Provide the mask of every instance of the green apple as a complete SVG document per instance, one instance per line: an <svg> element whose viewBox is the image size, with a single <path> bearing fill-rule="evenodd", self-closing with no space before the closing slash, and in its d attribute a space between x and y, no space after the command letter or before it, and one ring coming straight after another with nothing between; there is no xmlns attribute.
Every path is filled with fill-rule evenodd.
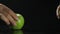
<svg viewBox="0 0 60 34"><path fill-rule="evenodd" d="M24 25L24 17L20 14L16 14L18 17L19 18L17 22L16 20L16 26L12 26L12 29L22 29L22 28Z"/></svg>

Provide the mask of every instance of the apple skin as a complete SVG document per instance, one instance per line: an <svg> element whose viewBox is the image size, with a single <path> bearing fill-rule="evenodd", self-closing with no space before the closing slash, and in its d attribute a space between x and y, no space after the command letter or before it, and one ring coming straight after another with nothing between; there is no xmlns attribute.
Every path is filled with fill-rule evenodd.
<svg viewBox="0 0 60 34"><path fill-rule="evenodd" d="M17 21L16 22L16 26L12 26L12 29L22 29L22 28L24 25L24 17L20 14L15 14L18 16L19 20Z"/></svg>

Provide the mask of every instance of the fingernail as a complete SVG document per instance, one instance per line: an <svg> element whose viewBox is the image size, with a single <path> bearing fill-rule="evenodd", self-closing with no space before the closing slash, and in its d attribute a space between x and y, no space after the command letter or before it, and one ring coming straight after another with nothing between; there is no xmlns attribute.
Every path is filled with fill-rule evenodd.
<svg viewBox="0 0 60 34"><path fill-rule="evenodd" d="M14 26L16 26L16 23L14 23Z"/></svg>
<svg viewBox="0 0 60 34"><path fill-rule="evenodd" d="M2 5L1 3L0 5Z"/></svg>
<svg viewBox="0 0 60 34"><path fill-rule="evenodd" d="M10 23L7 23L7 25L10 25Z"/></svg>
<svg viewBox="0 0 60 34"><path fill-rule="evenodd" d="M20 18L16 18L17 22L19 19Z"/></svg>

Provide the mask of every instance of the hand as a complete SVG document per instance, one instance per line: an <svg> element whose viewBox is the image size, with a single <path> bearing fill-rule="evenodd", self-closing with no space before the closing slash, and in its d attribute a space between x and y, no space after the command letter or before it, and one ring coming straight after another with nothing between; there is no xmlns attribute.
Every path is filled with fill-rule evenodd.
<svg viewBox="0 0 60 34"><path fill-rule="evenodd" d="M60 19L60 5L58 5L56 12L57 18Z"/></svg>
<svg viewBox="0 0 60 34"><path fill-rule="evenodd" d="M11 22L15 27L16 24L16 20L17 22L18 18L14 12L9 8L6 6L2 4L0 4L0 17L4 22L5 20L5 23L9 25Z"/></svg>

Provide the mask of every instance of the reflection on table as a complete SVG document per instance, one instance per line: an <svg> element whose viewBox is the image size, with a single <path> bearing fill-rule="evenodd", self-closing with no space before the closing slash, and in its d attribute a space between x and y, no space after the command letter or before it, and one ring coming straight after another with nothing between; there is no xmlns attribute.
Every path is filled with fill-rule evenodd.
<svg viewBox="0 0 60 34"><path fill-rule="evenodd" d="M8 31L10 30L6 31L0 31L0 34L24 34L22 30L16 30L10 31L12 30Z"/></svg>
<svg viewBox="0 0 60 34"><path fill-rule="evenodd" d="M19 31L13 31L13 34L23 34L23 31L21 30L17 30Z"/></svg>

